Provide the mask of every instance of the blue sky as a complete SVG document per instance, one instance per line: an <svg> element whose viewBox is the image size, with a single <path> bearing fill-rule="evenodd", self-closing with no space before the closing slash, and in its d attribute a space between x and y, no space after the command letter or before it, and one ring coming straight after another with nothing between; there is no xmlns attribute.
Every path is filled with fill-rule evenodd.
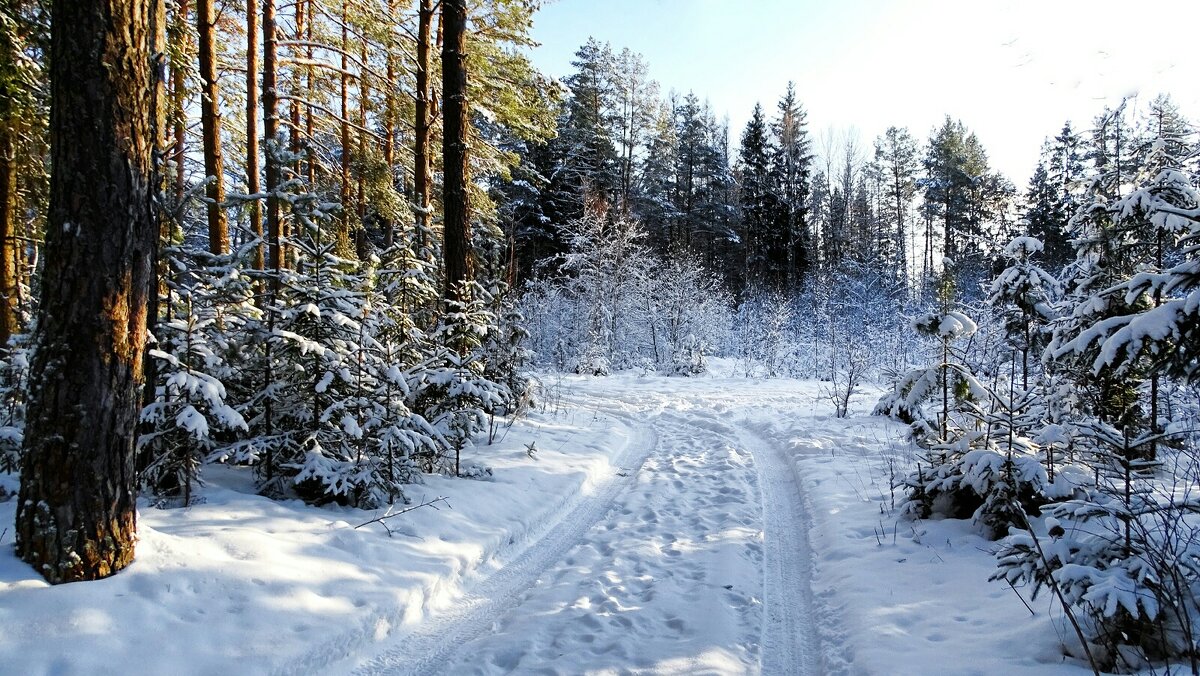
<svg viewBox="0 0 1200 676"><path fill-rule="evenodd" d="M572 53L590 36L642 53L663 90L692 91L709 100L718 116L728 115L734 145L757 100L770 112L790 79L809 112L810 128L817 140L848 131L861 137L864 148L889 125L906 126L922 140L946 113L963 120L982 140L994 165L1022 188L1033 171L1042 139L1057 132L1067 118L1084 128L1103 107L1135 93L1143 104L1160 92L1168 92L1193 119L1200 116L1200 50L1191 36L1200 26L1200 3L1186 0L1097 1L848 0L552 0L535 17L533 36L543 45L533 51L534 62L555 77L570 74Z"/></svg>

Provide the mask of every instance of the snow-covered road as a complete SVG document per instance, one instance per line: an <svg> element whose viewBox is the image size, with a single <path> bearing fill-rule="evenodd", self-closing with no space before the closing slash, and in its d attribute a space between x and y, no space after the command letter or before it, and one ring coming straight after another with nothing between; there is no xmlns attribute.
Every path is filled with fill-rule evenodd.
<svg viewBox="0 0 1200 676"><path fill-rule="evenodd" d="M627 373L605 378L547 376L547 404L472 450L470 459L494 470L483 482L428 475L409 497L446 496L445 509L418 509L379 527L355 527L382 513L256 496L251 467L206 466L198 503L186 509L158 509L140 502L138 559L126 572L100 582L50 587L15 555L2 525L13 522L14 500L0 504L0 673L73 675L120 672L127 674L553 674L995 674L1088 674L1079 660L1063 659L1058 637L1066 634L1045 596L1025 608L1018 591L986 582L995 565L987 543L967 521L897 521L898 479L917 461L901 426L865 415L879 391L856 396L853 418L835 419L824 382L738 378L727 363L720 373L691 379Z"/></svg>
<svg viewBox="0 0 1200 676"><path fill-rule="evenodd" d="M662 389L610 391L603 383L593 383L575 403L635 430L619 464L624 469L572 510L530 546L472 587L462 602L407 631L397 632L356 667L359 674L570 673L721 673L811 674L829 671L815 626L825 618L813 602L807 516L797 476L778 440L763 434L769 420L797 414L797 400L766 397L750 388L740 391L691 389L684 397L673 382L661 379Z"/></svg>

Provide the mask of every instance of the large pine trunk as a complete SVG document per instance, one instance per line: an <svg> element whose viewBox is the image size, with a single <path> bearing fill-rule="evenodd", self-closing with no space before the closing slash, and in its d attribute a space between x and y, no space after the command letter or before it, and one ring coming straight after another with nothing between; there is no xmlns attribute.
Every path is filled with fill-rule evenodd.
<svg viewBox="0 0 1200 676"><path fill-rule="evenodd" d="M15 245L15 212L17 197L17 175L11 114L5 101L0 101L0 107L5 109L0 114L0 352L6 351L10 337L19 331L18 312L19 291L18 266L19 247Z"/></svg>
<svg viewBox="0 0 1200 676"><path fill-rule="evenodd" d="M258 114L258 8L256 0L246 0L246 139L247 143L246 158L247 190L252 196L260 191L259 165ZM261 201L255 198L249 204L250 231L261 240L263 236ZM264 270L264 255L262 242L254 250L252 264L255 270Z"/></svg>
<svg viewBox="0 0 1200 676"><path fill-rule="evenodd" d="M3 91L0 95L0 352L6 351L10 336L19 331L18 311L19 305L19 247L16 239L18 222L18 165L16 161L18 134L18 116L13 93ZM16 36L0 35L0 72L11 73L17 68L18 59L22 58Z"/></svg>
<svg viewBox="0 0 1200 676"><path fill-rule="evenodd" d="M45 266L34 359L16 525L17 552L51 583L102 578L120 570L133 560L136 522L134 449L142 383L148 300L153 290L153 258L159 231L153 195L155 189L153 155L155 139L153 49L155 10L154 0L58 0L54 2L50 64L52 169Z"/></svg>
<svg viewBox="0 0 1200 676"><path fill-rule="evenodd" d="M174 59L171 65L171 114L173 122L173 139L174 143L171 156L175 163L174 194L176 203L182 203L186 186L186 155L187 109L186 70L183 59ZM174 14L173 29L177 34L177 48L181 54L188 54L188 33L185 29L188 21L189 9L189 0L176 0Z"/></svg>
<svg viewBox="0 0 1200 676"><path fill-rule="evenodd" d="M264 135L267 151L265 162L265 189L268 195L267 206L268 269L278 271L283 268L283 250L281 240L281 218L279 201L275 196L281 180L282 173L277 152L272 152L272 144L278 143L278 101L276 64L277 46L275 0L264 0L262 20L263 42L262 86L262 102L264 122ZM273 284L274 291L278 290L277 274Z"/></svg>
<svg viewBox="0 0 1200 676"><path fill-rule="evenodd" d="M223 205L225 194L223 183L223 159L221 143L220 97L217 79L217 60L215 34L215 15L214 0L197 0L197 30L199 41L199 62L201 85L200 109L201 113L203 149L206 179L207 215L209 242L209 250L215 254L227 253L229 246L228 224Z"/></svg>
<svg viewBox="0 0 1200 676"><path fill-rule="evenodd" d="M416 86L414 141L414 187L416 207L416 229L421 247L426 243L420 240L431 227L431 200L432 184L430 168L431 125L430 104L431 93L430 84L431 62L431 29L434 12L434 0L420 0L417 43Z"/></svg>
<svg viewBox="0 0 1200 676"><path fill-rule="evenodd" d="M473 278L471 250L467 139L468 128L467 75L465 45L466 23L466 0L443 0L442 23L444 32L443 57L443 128L444 212L443 253L445 265L445 299L457 299L461 284Z"/></svg>

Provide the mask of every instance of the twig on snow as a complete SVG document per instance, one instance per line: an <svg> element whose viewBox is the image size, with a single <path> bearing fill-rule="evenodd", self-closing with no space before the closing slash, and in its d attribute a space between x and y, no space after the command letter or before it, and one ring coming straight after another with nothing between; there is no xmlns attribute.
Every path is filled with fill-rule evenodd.
<svg viewBox="0 0 1200 676"><path fill-rule="evenodd" d="M449 508L448 497L444 496L440 496L433 499L425 501L415 505L408 506L398 511L393 512L391 506L385 514L353 527L356 529L375 523L379 523L385 530L390 538L393 534L393 530L387 526L386 520L396 517L423 507L431 507L436 510L438 502L444 502Z"/></svg>

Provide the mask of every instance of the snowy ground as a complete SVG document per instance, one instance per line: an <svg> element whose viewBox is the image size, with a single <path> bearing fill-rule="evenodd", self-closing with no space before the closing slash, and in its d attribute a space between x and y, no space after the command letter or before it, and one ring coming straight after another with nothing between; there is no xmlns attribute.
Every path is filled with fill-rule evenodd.
<svg viewBox="0 0 1200 676"><path fill-rule="evenodd" d="M49 588L12 554L11 537L0 538L0 674L522 673L790 673L955 674L1088 673L1077 663L1063 661L1044 597L1029 612L1009 587L985 581L993 566L987 543L961 522L895 523L889 486L893 467L902 472L909 456L898 427L874 418L833 419L819 383L729 378L714 376L692 379L629 375L600 379L550 377L549 407L478 449L474 459L495 469L494 481L430 479L412 498L448 496L450 508L418 510L394 519L391 538L377 525L354 529L373 513L268 501L253 495L245 470L212 467L204 504L185 510L141 507L138 560L128 571L106 581ZM0 523L11 524L15 503L0 503Z"/></svg>

